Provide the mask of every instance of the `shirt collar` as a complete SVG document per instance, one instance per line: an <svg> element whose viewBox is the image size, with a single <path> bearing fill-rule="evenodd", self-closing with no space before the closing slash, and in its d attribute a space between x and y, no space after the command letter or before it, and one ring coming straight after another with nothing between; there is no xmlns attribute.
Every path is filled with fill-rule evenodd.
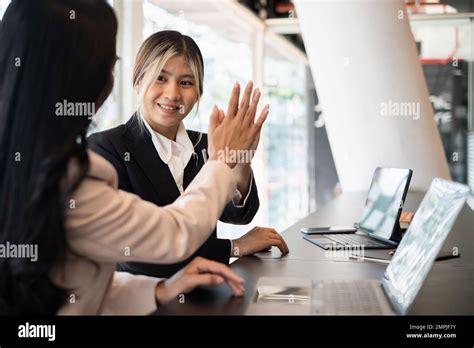
<svg viewBox="0 0 474 348"><path fill-rule="evenodd" d="M194 147L190 139L184 124L181 120L176 137L176 141L173 141L153 130L147 121L143 119L145 125L152 137L152 141L161 159L164 163L168 164L171 159L173 152L173 146L181 146L181 153L180 157L183 161L185 166L186 166L194 152Z"/></svg>

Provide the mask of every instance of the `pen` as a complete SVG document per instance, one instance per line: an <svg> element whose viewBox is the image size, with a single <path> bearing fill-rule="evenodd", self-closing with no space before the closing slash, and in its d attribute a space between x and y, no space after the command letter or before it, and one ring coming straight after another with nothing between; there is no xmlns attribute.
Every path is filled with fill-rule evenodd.
<svg viewBox="0 0 474 348"><path fill-rule="evenodd" d="M380 263L389 264L390 262L390 260L376 258L372 257L368 257L351 255L352 256L349 256L350 259L354 259L359 260L376 262Z"/></svg>

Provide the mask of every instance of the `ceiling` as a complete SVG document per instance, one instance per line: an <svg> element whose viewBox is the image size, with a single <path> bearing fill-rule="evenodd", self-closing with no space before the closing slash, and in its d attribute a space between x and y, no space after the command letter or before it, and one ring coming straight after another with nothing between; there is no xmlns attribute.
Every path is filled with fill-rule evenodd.
<svg viewBox="0 0 474 348"><path fill-rule="evenodd" d="M214 30L218 30L221 35L233 41L251 44L255 38L255 28L264 27L269 31L274 33L299 51L304 55L305 50L302 38L300 34L297 17L292 0L162 0L150 0L173 15L184 16L188 20L195 23L208 25ZM440 13L457 13L474 12L474 0L405 0L409 14ZM279 54L271 51L279 45L274 43L267 48L272 54Z"/></svg>

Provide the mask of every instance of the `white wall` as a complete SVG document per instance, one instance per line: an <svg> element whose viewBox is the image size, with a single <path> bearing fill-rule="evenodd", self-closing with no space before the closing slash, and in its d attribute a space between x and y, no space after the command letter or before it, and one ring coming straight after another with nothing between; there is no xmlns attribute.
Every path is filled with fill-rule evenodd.
<svg viewBox="0 0 474 348"><path fill-rule="evenodd" d="M414 169L411 190L426 190L434 177L451 178L430 103L425 80L403 2L399 0L320 1L296 0L296 8L314 80L326 122L327 132L343 191L367 190L375 167L379 166L404 167ZM405 115L396 115L396 107L412 106ZM387 113L383 114L383 105L389 106Z"/></svg>

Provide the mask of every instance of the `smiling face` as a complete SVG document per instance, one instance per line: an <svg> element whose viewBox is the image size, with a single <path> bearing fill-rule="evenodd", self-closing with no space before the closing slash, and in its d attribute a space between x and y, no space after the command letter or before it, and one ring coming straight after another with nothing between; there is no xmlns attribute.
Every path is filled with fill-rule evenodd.
<svg viewBox="0 0 474 348"><path fill-rule="evenodd" d="M170 139L174 140L180 123L189 113L198 99L197 84L192 71L187 62L185 57L181 55L172 57L167 61L157 79L153 82L145 93L144 98L144 113L143 117L154 130ZM153 71L147 71L147 74L153 74Z"/></svg>

